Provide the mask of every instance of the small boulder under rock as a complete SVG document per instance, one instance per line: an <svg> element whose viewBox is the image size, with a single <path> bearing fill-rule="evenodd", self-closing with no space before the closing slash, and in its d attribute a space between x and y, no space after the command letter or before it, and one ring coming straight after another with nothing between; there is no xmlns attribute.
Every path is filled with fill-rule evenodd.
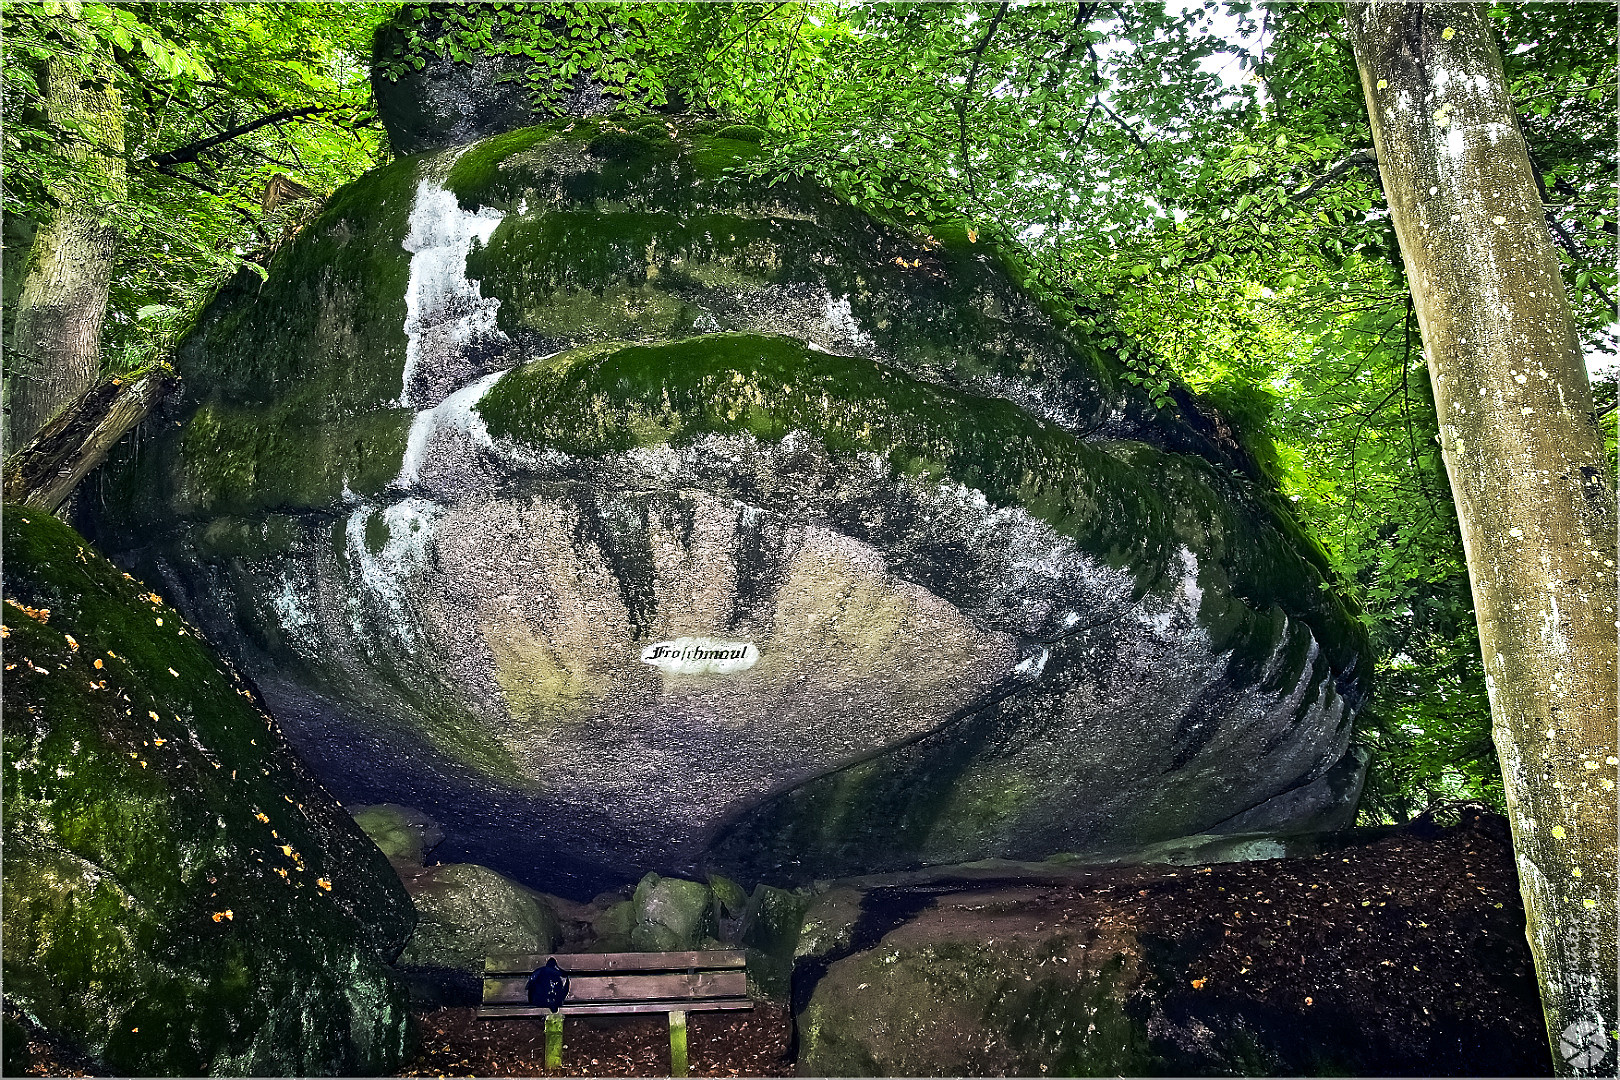
<svg viewBox="0 0 1620 1080"><path fill-rule="evenodd" d="M708 886L700 883L648 873L638 884L632 900L634 915L629 937L632 950L654 952L694 950L717 946L718 925L714 909L714 895Z"/></svg>
<svg viewBox="0 0 1620 1080"><path fill-rule="evenodd" d="M557 916L542 894L526 888L485 867L474 864L442 864L405 877L405 883L418 912L417 930L399 958L402 964L430 968L452 968L481 973L487 956L502 954L542 954L554 950L561 934Z"/></svg>
<svg viewBox="0 0 1620 1080"><path fill-rule="evenodd" d="M444 839L444 832L431 817L412 808L395 804L379 804L354 808L350 811L355 821L392 862L418 866L423 865L426 855Z"/></svg>
<svg viewBox="0 0 1620 1080"><path fill-rule="evenodd" d="M805 912L811 897L803 891L791 891L760 884L748 899L741 918L736 940L746 949L751 994L781 1000L788 998L791 970Z"/></svg>

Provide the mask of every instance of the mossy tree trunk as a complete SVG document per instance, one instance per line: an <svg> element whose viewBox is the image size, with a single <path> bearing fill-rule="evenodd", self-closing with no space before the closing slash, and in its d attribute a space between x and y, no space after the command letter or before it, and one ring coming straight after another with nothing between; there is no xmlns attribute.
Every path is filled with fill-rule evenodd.
<svg viewBox="0 0 1620 1080"><path fill-rule="evenodd" d="M1615 495L1579 344L1526 151L1507 92L1501 60L1480 4L1373 1L1350 5L1349 26L1372 125L1382 179L1409 277L1439 415L1440 438L1461 524L1532 945L1557 1068L1573 1075L1614 1075L1616 1008L1616 640Z"/></svg>
<svg viewBox="0 0 1620 1080"><path fill-rule="evenodd" d="M46 72L47 110L52 126L60 132L70 171L52 187L58 210L37 232L31 249L7 352L11 378L8 451L26 443L62 406L93 385L99 370L100 338L118 236L107 220L107 209L125 196L126 176L123 117L119 92L105 78L86 68L82 57L51 60Z"/></svg>

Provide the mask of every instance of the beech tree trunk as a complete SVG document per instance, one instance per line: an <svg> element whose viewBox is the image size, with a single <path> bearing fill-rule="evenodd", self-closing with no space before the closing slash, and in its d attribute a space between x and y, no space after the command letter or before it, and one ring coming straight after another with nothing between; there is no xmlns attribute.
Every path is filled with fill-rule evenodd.
<svg viewBox="0 0 1620 1080"><path fill-rule="evenodd" d="M101 330L118 236L107 220L107 208L125 195L123 119L119 94L110 84L90 78L82 66L63 59L50 62L46 74L47 113L54 127L63 132L63 151L72 171L52 188L58 204L56 214L37 231L30 253L7 350L10 385L8 450L25 444L67 403L95 383L99 368Z"/></svg>
<svg viewBox="0 0 1620 1080"><path fill-rule="evenodd" d="M1435 395L1441 442L1461 526L1532 947L1556 1068L1565 1075L1616 1075L1616 501L1585 366L1524 143L1507 94L1501 60L1481 4L1365 0L1350 4L1348 20L1386 194L1404 258Z"/></svg>

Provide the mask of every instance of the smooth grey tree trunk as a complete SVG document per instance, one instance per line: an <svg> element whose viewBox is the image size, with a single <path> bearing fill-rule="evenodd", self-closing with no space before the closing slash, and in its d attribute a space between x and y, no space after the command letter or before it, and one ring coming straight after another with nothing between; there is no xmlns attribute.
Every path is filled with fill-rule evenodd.
<svg viewBox="0 0 1620 1080"><path fill-rule="evenodd" d="M1456 502L1470 578L1528 925L1556 1069L1567 1075L1615 1075L1616 967L1616 527L1614 479L1594 413L1590 387L1540 200L1482 5L1373 0L1350 4L1348 23L1372 124L1381 176L1404 258L1435 395L1441 443Z"/></svg>
<svg viewBox="0 0 1620 1080"><path fill-rule="evenodd" d="M50 62L46 75L47 112L54 126L65 133L63 152L71 171L52 187L59 209L35 234L6 352L10 382L8 451L27 443L61 407L94 384L99 370L100 338L118 236L108 221L108 208L125 195L124 133L120 98L115 88L91 77L81 64L61 59Z"/></svg>

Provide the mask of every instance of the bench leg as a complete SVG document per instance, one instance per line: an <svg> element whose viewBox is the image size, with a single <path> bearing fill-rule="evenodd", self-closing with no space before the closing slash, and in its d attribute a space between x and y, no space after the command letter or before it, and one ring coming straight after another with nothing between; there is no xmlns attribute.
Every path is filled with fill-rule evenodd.
<svg viewBox="0 0 1620 1080"><path fill-rule="evenodd" d="M546 1040L545 1053L545 1066L548 1070L561 1068L563 1018L561 1014L553 1013L547 1015L545 1019Z"/></svg>
<svg viewBox="0 0 1620 1080"><path fill-rule="evenodd" d="M686 1077L688 1073L688 1063L686 1013L682 1011L671 1011L669 1015L671 1062L671 1077Z"/></svg>

